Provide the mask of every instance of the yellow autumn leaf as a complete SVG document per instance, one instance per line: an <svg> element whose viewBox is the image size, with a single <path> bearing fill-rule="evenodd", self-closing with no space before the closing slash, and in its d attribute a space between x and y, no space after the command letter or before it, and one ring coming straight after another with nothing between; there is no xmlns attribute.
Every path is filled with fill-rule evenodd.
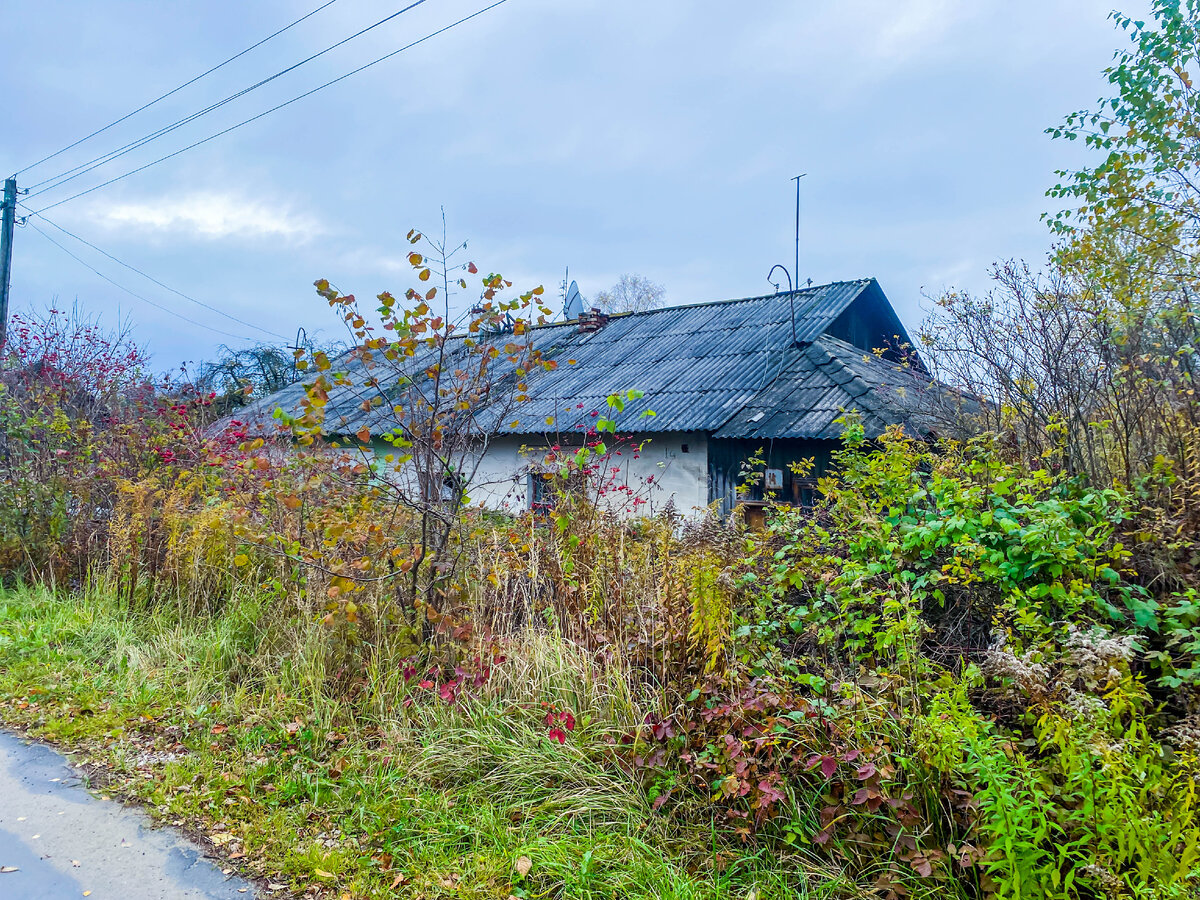
<svg viewBox="0 0 1200 900"><path fill-rule="evenodd" d="M249 557L245 554L239 554L235 556L234 561L235 566L241 567L247 565L249 561Z"/></svg>

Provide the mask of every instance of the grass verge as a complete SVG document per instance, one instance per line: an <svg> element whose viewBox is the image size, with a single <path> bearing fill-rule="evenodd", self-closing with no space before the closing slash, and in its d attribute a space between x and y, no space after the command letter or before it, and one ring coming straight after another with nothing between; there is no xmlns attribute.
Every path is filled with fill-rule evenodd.
<svg viewBox="0 0 1200 900"><path fill-rule="evenodd" d="M856 888L808 858L731 845L710 821L669 819L651 810L646 793L612 758L612 739L642 713L622 678L600 676L566 644L540 637L516 649L481 693L450 704L398 674L398 667L375 662L352 699L328 691L327 634L274 620L266 599L237 597L219 617L185 624L166 614L130 614L101 589L65 596L38 587L0 592L0 723L83 754L104 776L108 789L144 803L157 818L190 829L245 874L262 879L268 896L480 898L668 898L823 897L856 895ZM579 724L563 745L547 738L542 702L573 709Z"/></svg>

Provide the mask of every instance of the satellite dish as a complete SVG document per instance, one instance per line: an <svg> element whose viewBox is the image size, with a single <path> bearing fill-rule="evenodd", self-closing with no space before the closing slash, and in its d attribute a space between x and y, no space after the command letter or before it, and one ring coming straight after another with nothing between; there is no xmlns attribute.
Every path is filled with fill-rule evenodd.
<svg viewBox="0 0 1200 900"><path fill-rule="evenodd" d="M583 300L576 282L572 281L568 289L564 304L563 315L566 320L572 320L578 318L583 312Z"/></svg>

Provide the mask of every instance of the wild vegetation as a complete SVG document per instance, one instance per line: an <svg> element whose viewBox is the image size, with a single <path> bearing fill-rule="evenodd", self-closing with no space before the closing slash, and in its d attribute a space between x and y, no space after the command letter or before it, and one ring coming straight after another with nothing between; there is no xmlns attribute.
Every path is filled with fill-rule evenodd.
<svg viewBox="0 0 1200 900"><path fill-rule="evenodd" d="M848 411L843 445L811 508L773 507L761 531L733 518L638 517L637 491L620 493L603 478L612 454L631 446L616 424L636 385L595 411L591 428L537 451L552 507L504 517L471 502L477 444L522 410L528 372L557 364L533 352L527 325L546 315L539 287L514 296L510 282L459 258L462 249L410 232L414 288L367 307L321 280L316 289L347 329L347 354L296 350L304 402L263 425L221 405L213 385L155 384L131 342L63 312L14 326L0 385L0 720L89 753L112 788L144 799L164 820L187 824L273 890L336 897L742 897L1185 898L1200 890L1200 415L1196 397L1195 145L1200 129L1192 88L1200 9L1161 1L1148 24L1116 19L1134 41L1107 74L1114 92L1098 113L1071 116L1055 135L1086 140L1107 154L1102 165L1065 175L1053 194L1081 204L1052 219L1061 239L1044 273L1003 263L991 296L941 296L918 348L933 370L977 400L975 418L941 408L943 440L922 440L897 428L871 439ZM462 320L450 316L455 290L476 303Z"/></svg>

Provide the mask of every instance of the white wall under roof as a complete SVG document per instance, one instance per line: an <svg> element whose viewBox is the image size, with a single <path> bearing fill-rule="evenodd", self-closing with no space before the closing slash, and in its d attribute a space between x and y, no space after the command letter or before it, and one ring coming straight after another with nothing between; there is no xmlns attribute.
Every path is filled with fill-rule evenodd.
<svg viewBox="0 0 1200 900"><path fill-rule="evenodd" d="M703 511L708 501L707 439L703 432L655 434L644 437L640 450L623 445L612 449L602 484L598 475L589 486L589 493L613 511L624 516L649 515L661 512L670 502L679 514L691 517ZM536 470L548 447L532 438L502 436L493 440L485 451L468 492L471 504L495 510L519 513L529 508L530 472ZM646 502L634 503L633 497L640 498Z"/></svg>

